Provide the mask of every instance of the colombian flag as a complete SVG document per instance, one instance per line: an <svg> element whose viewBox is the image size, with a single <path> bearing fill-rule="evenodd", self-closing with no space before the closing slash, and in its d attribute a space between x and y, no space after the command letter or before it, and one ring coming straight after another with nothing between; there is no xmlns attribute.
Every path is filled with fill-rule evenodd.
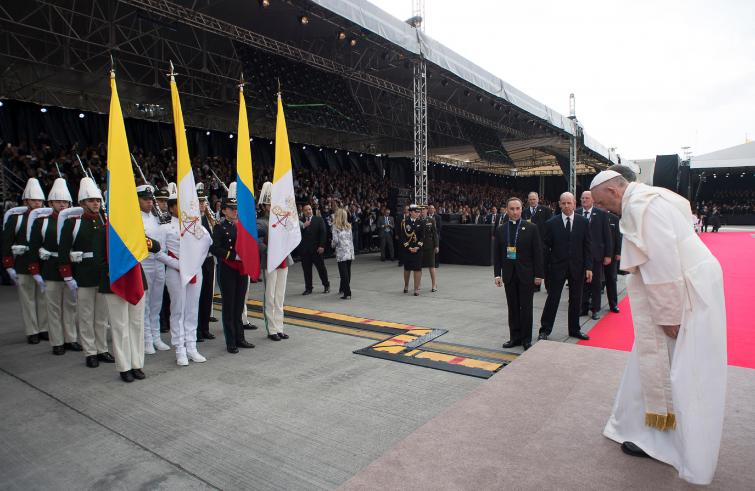
<svg viewBox="0 0 755 491"><path fill-rule="evenodd" d="M247 115L242 85L240 89L240 101L237 146L237 194L238 214L236 251L242 262L242 274L250 276L253 281L257 281L260 274L260 259L258 245L258 237L256 219L256 204L253 192L254 188L252 162Z"/></svg>
<svg viewBox="0 0 755 491"><path fill-rule="evenodd" d="M268 254L267 269L269 273L275 270L299 244L301 239L298 216L294 193L290 150L281 96L279 92L277 103L278 107L276 127L274 173L271 196L271 207L268 230Z"/></svg>
<svg viewBox="0 0 755 491"><path fill-rule="evenodd" d="M111 70L110 80L111 90L111 100L109 116L107 168L108 183L109 217L107 238L108 242L108 256L110 287L113 292L135 306L144 295L140 262L148 256L143 224L137 197L124 123L116 86L115 75Z"/></svg>

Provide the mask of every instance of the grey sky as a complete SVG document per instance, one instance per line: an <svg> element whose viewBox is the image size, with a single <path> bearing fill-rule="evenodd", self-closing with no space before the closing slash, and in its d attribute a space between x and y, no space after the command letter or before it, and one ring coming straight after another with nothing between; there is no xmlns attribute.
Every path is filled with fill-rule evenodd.
<svg viewBox="0 0 755 491"><path fill-rule="evenodd" d="M568 96L571 91L576 95L578 117L587 132L608 147L615 146L623 158L647 158L666 153L681 153L680 146L691 145L693 154L700 154L743 143L746 134L755 141L755 0L688 1L674 0L572 0L466 0L461 2L448 0L426 0L426 33L533 97L563 114L568 114ZM402 20L411 17L412 0L370 0L376 5Z"/></svg>

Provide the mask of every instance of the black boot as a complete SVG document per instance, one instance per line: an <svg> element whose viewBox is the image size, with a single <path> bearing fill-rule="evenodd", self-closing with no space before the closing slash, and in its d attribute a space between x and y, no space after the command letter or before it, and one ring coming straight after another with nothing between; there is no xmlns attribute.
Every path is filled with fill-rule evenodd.
<svg viewBox="0 0 755 491"><path fill-rule="evenodd" d="M62 345L58 345L60 346L54 346L52 347L52 351L53 355L64 355L66 350L65 351L65 347Z"/></svg>
<svg viewBox="0 0 755 491"><path fill-rule="evenodd" d="M91 368L95 368L99 366L99 362L97 358L97 355L90 355L86 357L86 366Z"/></svg>
<svg viewBox="0 0 755 491"><path fill-rule="evenodd" d="M73 351L78 352L83 351L83 349L79 343L75 341L74 342L68 343L64 343L64 348L68 351Z"/></svg>
<svg viewBox="0 0 755 491"><path fill-rule="evenodd" d="M28 344L39 344L40 340L40 339L38 334L35 334L27 336L27 340Z"/></svg>
<svg viewBox="0 0 755 491"><path fill-rule="evenodd" d="M40 340L49 341L49 335L47 331L41 331L43 332L39 332L38 335Z"/></svg>

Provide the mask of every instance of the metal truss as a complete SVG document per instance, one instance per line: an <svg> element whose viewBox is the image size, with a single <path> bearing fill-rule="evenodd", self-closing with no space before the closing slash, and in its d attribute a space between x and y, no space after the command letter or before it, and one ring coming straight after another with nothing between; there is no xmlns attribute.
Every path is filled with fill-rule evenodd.
<svg viewBox="0 0 755 491"><path fill-rule="evenodd" d="M414 72L413 83L414 95L413 99L414 105L414 122L413 135L414 157L414 180L415 202L420 205L427 205L428 184L427 179L427 154L428 150L427 131L427 75L425 59L421 58L414 64Z"/></svg>

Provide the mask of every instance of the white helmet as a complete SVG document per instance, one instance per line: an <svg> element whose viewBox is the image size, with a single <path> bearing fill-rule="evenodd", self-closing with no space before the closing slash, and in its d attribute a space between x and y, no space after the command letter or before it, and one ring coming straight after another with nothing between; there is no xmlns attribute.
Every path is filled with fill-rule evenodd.
<svg viewBox="0 0 755 491"><path fill-rule="evenodd" d="M22 195L22 200L45 200L45 196L38 179L34 178L29 178L27 183Z"/></svg>
<svg viewBox="0 0 755 491"><path fill-rule="evenodd" d="M197 183L196 183L195 187L197 191L204 191L204 184L203 182L199 182Z"/></svg>
<svg viewBox="0 0 755 491"><path fill-rule="evenodd" d="M72 198L70 193L65 179L60 177L55 180L53 185L48 196L48 201L63 201L72 202Z"/></svg>
<svg viewBox="0 0 755 491"><path fill-rule="evenodd" d="M228 194L227 198L232 199L236 199L237 197L237 183L236 181L229 183L228 190Z"/></svg>
<svg viewBox="0 0 755 491"><path fill-rule="evenodd" d="M259 199L259 203L263 205L267 204L271 204L272 186L272 182L266 181L268 182L263 183L262 190L261 188Z"/></svg>
<svg viewBox="0 0 755 491"><path fill-rule="evenodd" d="M178 189L176 183L170 182L168 185L169 200L177 200L178 198Z"/></svg>
<svg viewBox="0 0 755 491"><path fill-rule="evenodd" d="M78 196L78 201L81 202L87 199L98 199L103 200L102 194L99 188L96 184L90 177L85 177L81 179Z"/></svg>

